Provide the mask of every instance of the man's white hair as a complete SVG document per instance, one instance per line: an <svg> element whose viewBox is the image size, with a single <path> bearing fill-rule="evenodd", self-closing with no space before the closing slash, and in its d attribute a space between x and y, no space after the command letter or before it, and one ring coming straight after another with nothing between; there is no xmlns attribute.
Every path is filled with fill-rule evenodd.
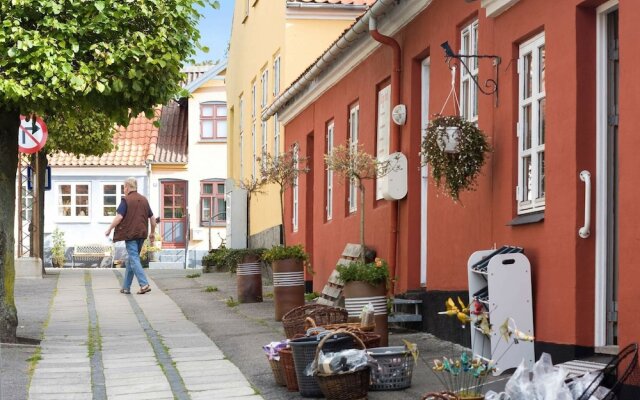
<svg viewBox="0 0 640 400"><path fill-rule="evenodd" d="M137 182L136 178L132 177L128 177L124 182L124 184L128 186L131 190L133 190L137 191Z"/></svg>

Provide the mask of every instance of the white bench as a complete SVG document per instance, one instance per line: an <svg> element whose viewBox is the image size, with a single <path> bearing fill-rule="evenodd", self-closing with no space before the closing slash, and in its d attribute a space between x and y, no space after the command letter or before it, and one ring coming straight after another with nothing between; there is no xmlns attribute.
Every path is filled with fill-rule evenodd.
<svg viewBox="0 0 640 400"><path fill-rule="evenodd" d="M112 268L114 259L113 256L113 246L97 244L88 244L84 245L80 245L74 246L74 249L72 257L72 268L75 268L76 262L82 262L97 261L101 267L102 266L104 259L108 257L109 261L108 266Z"/></svg>

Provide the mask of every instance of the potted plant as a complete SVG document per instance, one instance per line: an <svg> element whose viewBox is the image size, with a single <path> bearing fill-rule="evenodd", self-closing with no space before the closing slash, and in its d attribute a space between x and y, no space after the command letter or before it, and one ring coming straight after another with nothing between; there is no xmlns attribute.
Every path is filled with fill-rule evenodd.
<svg viewBox="0 0 640 400"><path fill-rule="evenodd" d="M55 268L60 268L64 266L65 259L66 243L64 237L64 232L57 227L52 234L52 246L51 250L52 256L52 266Z"/></svg>
<svg viewBox="0 0 640 400"><path fill-rule="evenodd" d="M460 192L466 190L474 190L476 186L476 180L485 162L485 153L490 152L491 148L483 131L478 128L476 124L458 116L448 116L436 115L431 121L426 131L426 136L422 143L421 155L424 164L430 164L430 173L439 189L458 203Z"/></svg>
<svg viewBox="0 0 640 400"><path fill-rule="evenodd" d="M299 155L297 146L293 145L291 149L275 157L268 153L263 158L259 158L261 174L264 182L277 185L279 189L280 211L283 226L282 233L282 246L276 246L264 253L265 261L271 262L273 270L275 313L276 320L280 321L283 315L291 309L304 304L304 293L305 289L304 276L304 262L308 257L301 246L287 247L286 232L284 228L284 195L287 189L292 188L296 183L299 174L308 172L307 162L309 158Z"/></svg>
<svg viewBox="0 0 640 400"><path fill-rule="evenodd" d="M239 303L254 303L263 301L262 290L262 266L261 259L264 249L243 249L238 251L238 258L241 262L237 264L236 272L237 286L237 295Z"/></svg>
<svg viewBox="0 0 640 400"><path fill-rule="evenodd" d="M271 263L273 270L274 302L275 304L275 317L276 321L280 321L287 312L296 307L304 305L304 294L305 290L304 281L304 265L310 258L301 245L296 245L292 246L275 246L263 252L262 259L266 262Z"/></svg>
<svg viewBox="0 0 640 400"><path fill-rule="evenodd" d="M388 325L387 292L390 281L389 267L386 261L380 258L375 258L374 262L369 262L359 259L343 265L338 265L336 268L339 274L340 278L344 283L343 294L345 298L345 305L350 317L359 317L364 306L373 305L375 316L375 332L381 335L381 346L386 346L388 342Z"/></svg>

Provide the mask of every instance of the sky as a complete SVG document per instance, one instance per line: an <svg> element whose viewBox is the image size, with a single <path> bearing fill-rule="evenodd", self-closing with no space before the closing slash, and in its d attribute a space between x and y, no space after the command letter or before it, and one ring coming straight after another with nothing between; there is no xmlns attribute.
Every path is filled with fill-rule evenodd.
<svg viewBox="0 0 640 400"><path fill-rule="evenodd" d="M220 8L216 10L209 6L201 10L203 17L200 21L199 28L201 36L200 42L202 46L209 47L209 53L204 53L198 49L194 58L196 62L201 62L207 60L223 60L225 57L225 53L229 39L233 14L235 0L219 0L220 4Z"/></svg>

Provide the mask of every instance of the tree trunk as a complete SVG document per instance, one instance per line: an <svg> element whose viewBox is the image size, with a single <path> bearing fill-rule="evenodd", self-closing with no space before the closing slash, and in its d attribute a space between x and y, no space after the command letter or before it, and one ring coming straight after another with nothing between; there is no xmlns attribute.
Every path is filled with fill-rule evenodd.
<svg viewBox="0 0 640 400"><path fill-rule="evenodd" d="M358 181L360 192L360 214L361 212L360 221L360 237L361 253L360 257L363 263L365 260L365 249L366 251L365 242L365 189L364 185L359 178Z"/></svg>
<svg viewBox="0 0 640 400"><path fill-rule="evenodd" d="M286 232L285 221L284 214L285 216L284 209L284 189L282 185L281 184L280 195L280 204L282 227L282 243L285 248L286 246Z"/></svg>
<svg viewBox="0 0 640 400"><path fill-rule="evenodd" d="M247 248L251 248L250 243L250 238L251 216L250 212L251 208L251 192L247 190L247 198L246 219L246 243L245 247Z"/></svg>
<svg viewBox="0 0 640 400"><path fill-rule="evenodd" d="M14 227L16 192L16 177L18 157L18 144L19 112L15 110L0 110L0 148L4 154L0 159L0 212L0 342L15 342L18 321L14 298L15 269L14 248Z"/></svg>

